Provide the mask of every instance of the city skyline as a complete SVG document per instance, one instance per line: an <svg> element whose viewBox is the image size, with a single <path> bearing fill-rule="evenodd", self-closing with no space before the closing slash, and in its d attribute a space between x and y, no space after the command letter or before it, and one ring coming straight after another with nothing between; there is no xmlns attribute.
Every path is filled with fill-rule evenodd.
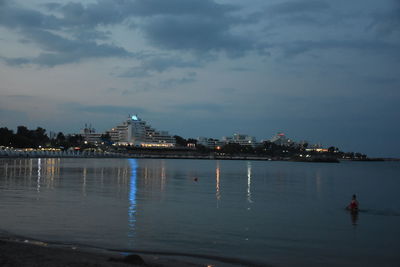
<svg viewBox="0 0 400 267"><path fill-rule="evenodd" d="M204 136L218 138L234 133L243 133L261 139L270 137L278 132L285 132L295 140L307 140L327 146L334 145L345 151L360 151L374 157L400 157L400 126L397 122L400 114L400 33L400 1L394 0L318 1L314 0L270 1L218 0L134 0L86 0L77 2L61 0L44 0L20 1L0 0L0 126L14 129L21 124L33 129L39 126L51 131L78 133L85 123L90 123L101 133L125 119L128 114L136 113L156 128L185 137Z"/></svg>

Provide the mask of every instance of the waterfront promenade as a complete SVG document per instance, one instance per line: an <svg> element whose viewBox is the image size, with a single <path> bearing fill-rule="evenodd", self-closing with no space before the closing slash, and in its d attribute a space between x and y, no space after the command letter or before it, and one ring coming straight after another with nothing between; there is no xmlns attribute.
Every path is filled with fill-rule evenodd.
<svg viewBox="0 0 400 267"><path fill-rule="evenodd" d="M238 160L274 160L270 157L249 155L225 155L213 153L203 153L205 154L189 152L191 153L171 151L141 151L126 153L102 151L104 152L96 151L55 151L14 149L13 149L6 150L0 150L0 158L149 158L158 159L162 158L167 159L205 159Z"/></svg>

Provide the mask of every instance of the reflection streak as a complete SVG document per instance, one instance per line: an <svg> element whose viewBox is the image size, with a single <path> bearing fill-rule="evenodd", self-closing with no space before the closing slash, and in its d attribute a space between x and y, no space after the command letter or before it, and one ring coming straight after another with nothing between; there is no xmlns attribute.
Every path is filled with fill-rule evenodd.
<svg viewBox="0 0 400 267"><path fill-rule="evenodd" d="M251 177L252 175L251 170L252 172L251 167L251 162L249 162L251 161L247 162L247 199L249 203L252 203L253 202L251 198Z"/></svg>
<svg viewBox="0 0 400 267"><path fill-rule="evenodd" d="M129 198L128 219L128 224L129 228L128 237L130 238L134 237L135 233L136 213L136 203L137 181L137 160L135 159L129 159L130 169L131 167L130 187Z"/></svg>
<svg viewBox="0 0 400 267"><path fill-rule="evenodd" d="M220 168L219 161L217 161L216 174L216 196L217 200L220 200L221 196L220 189Z"/></svg>
<svg viewBox="0 0 400 267"><path fill-rule="evenodd" d="M38 164L37 179L37 192L40 193L40 188L41 172L41 158L38 159Z"/></svg>

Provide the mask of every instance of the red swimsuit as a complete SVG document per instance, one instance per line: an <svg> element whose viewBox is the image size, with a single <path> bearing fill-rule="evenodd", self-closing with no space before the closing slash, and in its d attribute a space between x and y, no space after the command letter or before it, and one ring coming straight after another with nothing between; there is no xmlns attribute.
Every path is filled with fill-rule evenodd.
<svg viewBox="0 0 400 267"><path fill-rule="evenodd" d="M349 208L353 210L354 209L358 209L358 203L357 202L353 200L353 202L352 200L349 206Z"/></svg>

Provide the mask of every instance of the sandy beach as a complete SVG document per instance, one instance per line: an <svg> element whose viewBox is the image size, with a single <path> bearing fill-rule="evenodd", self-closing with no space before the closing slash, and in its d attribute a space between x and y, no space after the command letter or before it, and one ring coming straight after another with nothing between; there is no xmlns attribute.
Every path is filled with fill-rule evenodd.
<svg viewBox="0 0 400 267"><path fill-rule="evenodd" d="M17 240L1 238L0 241L0 266L9 267L85 267L118 267L135 266L166 267L172 266L181 267L192 267L205 266L207 265L195 263L181 259L176 259L168 257L160 257L156 255L149 255L127 254L123 255L115 252L102 252L76 247L60 247L48 244L40 241Z"/></svg>

